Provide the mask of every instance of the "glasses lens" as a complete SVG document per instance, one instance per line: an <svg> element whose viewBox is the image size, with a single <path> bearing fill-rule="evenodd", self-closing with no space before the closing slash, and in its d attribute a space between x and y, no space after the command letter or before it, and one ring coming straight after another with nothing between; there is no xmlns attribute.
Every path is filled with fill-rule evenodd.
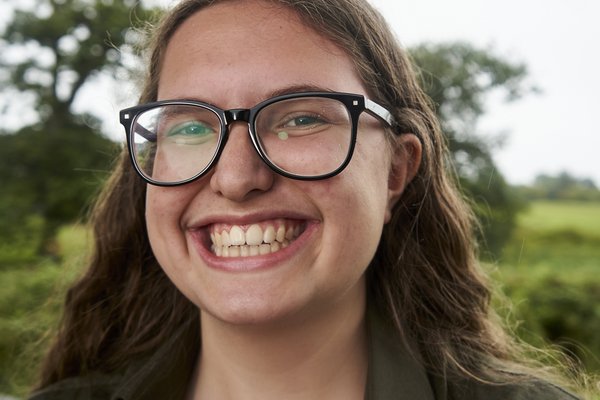
<svg viewBox="0 0 600 400"><path fill-rule="evenodd" d="M133 156L139 170L148 178L161 183L176 183L192 178L203 172L211 163L219 146L221 126L220 120L217 114L210 110L200 106L180 105L164 105L143 112L134 120L131 128L133 148Z"/></svg>
<svg viewBox="0 0 600 400"><path fill-rule="evenodd" d="M337 100L317 97L307 97L281 101L271 104L260 111L256 118L255 129L261 147L270 161L279 168L291 174L308 177L328 174L338 169L347 159L351 145L352 135L352 124L350 116L345 105Z"/></svg>

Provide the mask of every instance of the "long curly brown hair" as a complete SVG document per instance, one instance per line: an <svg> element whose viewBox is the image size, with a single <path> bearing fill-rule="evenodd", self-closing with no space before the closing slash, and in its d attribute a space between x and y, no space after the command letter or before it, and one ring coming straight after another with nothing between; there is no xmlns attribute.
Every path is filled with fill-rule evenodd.
<svg viewBox="0 0 600 400"><path fill-rule="evenodd" d="M466 378L498 383L514 381L520 375L502 372L525 365L518 346L501 326L490 307L490 286L478 264L474 237L475 221L468 205L459 192L447 163L447 147L428 99L421 89L410 62L381 15L364 0L269 0L293 9L304 22L348 53L371 97L391 111L398 124L393 128L397 133L411 132L418 136L423 146L423 155L418 173L408 186L393 211L392 220L386 226L376 254L367 272L370 301L404 338L410 337L430 373L458 379ZM87 272L68 292L62 321L54 343L45 361L38 387L43 387L65 378L84 374L90 371L113 371L123 367L131 360L153 351L180 327L198 316L196 307L180 293L163 272L152 253L147 236L144 216L145 184L136 174L124 150L109 181L97 202L92 217L95 247ZM161 65L169 39L184 20L197 11L218 2L214 0L185 0L164 16L153 32L148 48L147 63L148 69L139 102L156 101ZM389 134L392 144L396 135Z"/></svg>

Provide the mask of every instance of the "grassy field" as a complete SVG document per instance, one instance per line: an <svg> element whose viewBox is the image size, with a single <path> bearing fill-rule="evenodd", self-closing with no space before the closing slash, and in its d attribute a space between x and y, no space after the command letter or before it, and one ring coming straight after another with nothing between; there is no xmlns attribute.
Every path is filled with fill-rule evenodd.
<svg viewBox="0 0 600 400"><path fill-rule="evenodd" d="M573 231L600 239L600 203L594 202L563 202L539 201L532 204L528 211L521 215L519 219L519 227L539 232L558 231Z"/></svg>
<svg viewBox="0 0 600 400"><path fill-rule="evenodd" d="M15 268L0 268L0 392L20 396L26 393L34 378L48 339L48 333L57 323L66 289L79 273L87 251L89 241L86 227L74 225L63 228L58 234L57 242L60 248L61 261L43 260Z"/></svg>
<svg viewBox="0 0 600 400"><path fill-rule="evenodd" d="M514 234L512 240L505 249L502 264L509 264L525 268L535 266L543 265L556 268L558 273L569 273L570 268L586 269L591 279L600 278L600 203L534 202L528 211L522 214L519 219L518 228Z"/></svg>
<svg viewBox="0 0 600 400"><path fill-rule="evenodd" d="M587 370L596 374L600 372L600 203L535 202L520 218L518 228L504 251L504 255L496 269L495 276L513 303L513 307L510 311L512 319L518 324L517 333L526 340L537 345L548 343L561 346L577 360L582 362Z"/></svg>

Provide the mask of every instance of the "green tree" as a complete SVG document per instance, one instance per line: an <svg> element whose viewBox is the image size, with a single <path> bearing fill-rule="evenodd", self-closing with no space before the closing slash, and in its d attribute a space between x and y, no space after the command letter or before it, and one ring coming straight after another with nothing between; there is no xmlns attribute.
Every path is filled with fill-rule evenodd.
<svg viewBox="0 0 600 400"><path fill-rule="evenodd" d="M497 56L491 51L476 48L466 43L456 42L437 44L423 44L410 49L410 53L417 67L423 87L432 100L450 148L452 162L464 191L474 202L476 212L483 226L483 246L492 256L498 256L509 237L515 225L516 215L521 205L495 164L491 152L500 142L494 138L485 140L478 130L478 121L486 112L486 102L492 93L499 91L504 93L507 101L512 101L535 89L524 84L527 73L525 65L512 63Z"/></svg>
<svg viewBox="0 0 600 400"><path fill-rule="evenodd" d="M18 232L29 226L35 226L36 230L24 235L39 245L40 252L51 252L49 245L57 227L78 217L82 209L109 168L117 145L99 133L99 122L96 117L73 113L73 105L83 86L101 74L108 74L124 80L128 73L124 60L136 44L139 35L131 28L132 20L150 18L149 12L134 1L90 0L36 0L34 9L17 9L0 39L0 53L19 57L1 57L0 62L0 86L5 98L10 97L7 108L14 111L14 103L26 97L32 104L31 109L19 110L24 115L34 116L30 123L16 132L8 132L0 126L0 176L2 180L2 190L0 194L0 218L3 222L0 233L3 243L13 243ZM34 215L41 224L27 224Z"/></svg>

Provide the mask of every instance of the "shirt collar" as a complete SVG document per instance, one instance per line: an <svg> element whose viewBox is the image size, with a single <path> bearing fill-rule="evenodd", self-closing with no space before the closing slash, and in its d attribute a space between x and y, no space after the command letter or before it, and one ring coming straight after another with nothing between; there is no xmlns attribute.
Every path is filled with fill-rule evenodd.
<svg viewBox="0 0 600 400"><path fill-rule="evenodd" d="M384 321L376 310L370 307L367 316L369 340L369 365L365 400L403 399L410 400L435 400L434 394L427 374L415 351L409 352L400 337L391 326Z"/></svg>
<svg viewBox="0 0 600 400"><path fill-rule="evenodd" d="M414 400L434 400L434 395L426 372L415 352L409 352L394 328L385 322L372 306L367 313L367 323L369 346L369 362L365 400L407 399ZM185 324L162 346L148 359L132 364L124 373L123 378L112 399L117 400L139 400L184 398L199 350L199 328L195 319Z"/></svg>

